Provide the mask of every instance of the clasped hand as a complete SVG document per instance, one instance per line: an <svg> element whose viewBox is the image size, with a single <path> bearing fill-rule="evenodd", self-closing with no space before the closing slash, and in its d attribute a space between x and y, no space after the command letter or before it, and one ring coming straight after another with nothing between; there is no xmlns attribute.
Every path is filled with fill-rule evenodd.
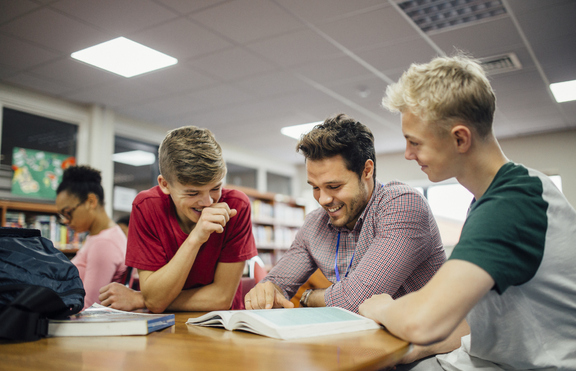
<svg viewBox="0 0 576 371"><path fill-rule="evenodd" d="M213 204L210 206L203 209L200 217L192 231L189 237L197 240L201 244L207 241L210 235L215 232L218 233L222 233L229 220L237 214L237 209L230 209L227 203L222 202Z"/></svg>

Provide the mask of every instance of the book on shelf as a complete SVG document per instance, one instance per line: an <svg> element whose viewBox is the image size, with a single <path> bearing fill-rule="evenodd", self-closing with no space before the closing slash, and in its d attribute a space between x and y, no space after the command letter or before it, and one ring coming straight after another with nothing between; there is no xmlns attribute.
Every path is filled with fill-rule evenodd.
<svg viewBox="0 0 576 371"><path fill-rule="evenodd" d="M77 233L72 229L64 225L59 224L56 215L41 214L34 212L25 213L20 211L6 211L6 218L5 227L27 228L38 229L42 236L51 240L56 248L63 250L77 249L81 247L86 237L87 233Z"/></svg>
<svg viewBox="0 0 576 371"><path fill-rule="evenodd" d="M186 324L213 327L219 327L229 330L236 330L245 331L269 337L286 340L293 339L353 332L381 328L375 321L338 307L306 307L308 308L248 310L213 311L196 318L189 318Z"/></svg>
<svg viewBox="0 0 576 371"><path fill-rule="evenodd" d="M135 312L128 312L105 307L99 304L93 304L92 306L77 314L71 316L67 319L59 320L49 320L48 327L48 336L109 336L132 335L145 335L171 326L175 324L175 314L154 314Z"/></svg>

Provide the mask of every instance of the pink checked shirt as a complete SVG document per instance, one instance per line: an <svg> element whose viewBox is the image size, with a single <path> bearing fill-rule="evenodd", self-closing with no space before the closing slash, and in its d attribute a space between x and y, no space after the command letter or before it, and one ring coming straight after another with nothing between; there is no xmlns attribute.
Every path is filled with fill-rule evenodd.
<svg viewBox="0 0 576 371"><path fill-rule="evenodd" d="M333 227L325 210L321 208L308 214L291 247L263 281L271 281L283 289L287 298L291 298L318 267L333 284L325 292L325 305L341 307L357 313L360 304L375 294L387 293L396 298L421 288L431 278L444 262L446 258L437 225L427 202L421 194L404 183L393 181L383 185L377 180L375 190L353 230ZM336 247L338 232L341 233L338 254L338 269L341 280L337 283L335 269ZM345 274L355 250L355 254L347 278Z"/></svg>

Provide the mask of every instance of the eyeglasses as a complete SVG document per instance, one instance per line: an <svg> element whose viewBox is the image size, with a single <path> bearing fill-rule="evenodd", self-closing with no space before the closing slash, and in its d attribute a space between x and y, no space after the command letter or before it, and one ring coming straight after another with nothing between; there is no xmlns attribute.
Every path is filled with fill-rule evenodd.
<svg viewBox="0 0 576 371"><path fill-rule="evenodd" d="M59 221L62 224L68 223L70 222L72 218L72 214L79 206L85 202L86 201L82 201L72 208L67 210L63 210L62 212L58 213Z"/></svg>

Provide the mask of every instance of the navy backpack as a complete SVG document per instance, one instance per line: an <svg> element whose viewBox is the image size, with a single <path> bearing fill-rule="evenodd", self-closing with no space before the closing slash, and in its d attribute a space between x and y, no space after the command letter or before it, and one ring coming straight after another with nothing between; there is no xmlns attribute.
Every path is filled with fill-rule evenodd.
<svg viewBox="0 0 576 371"><path fill-rule="evenodd" d="M17 228L0 228L0 338L12 340L27 341L36 340L47 335L48 319L62 319L81 311L84 305L85 292L77 269L63 253L54 247L51 241L41 236L40 230Z"/></svg>

